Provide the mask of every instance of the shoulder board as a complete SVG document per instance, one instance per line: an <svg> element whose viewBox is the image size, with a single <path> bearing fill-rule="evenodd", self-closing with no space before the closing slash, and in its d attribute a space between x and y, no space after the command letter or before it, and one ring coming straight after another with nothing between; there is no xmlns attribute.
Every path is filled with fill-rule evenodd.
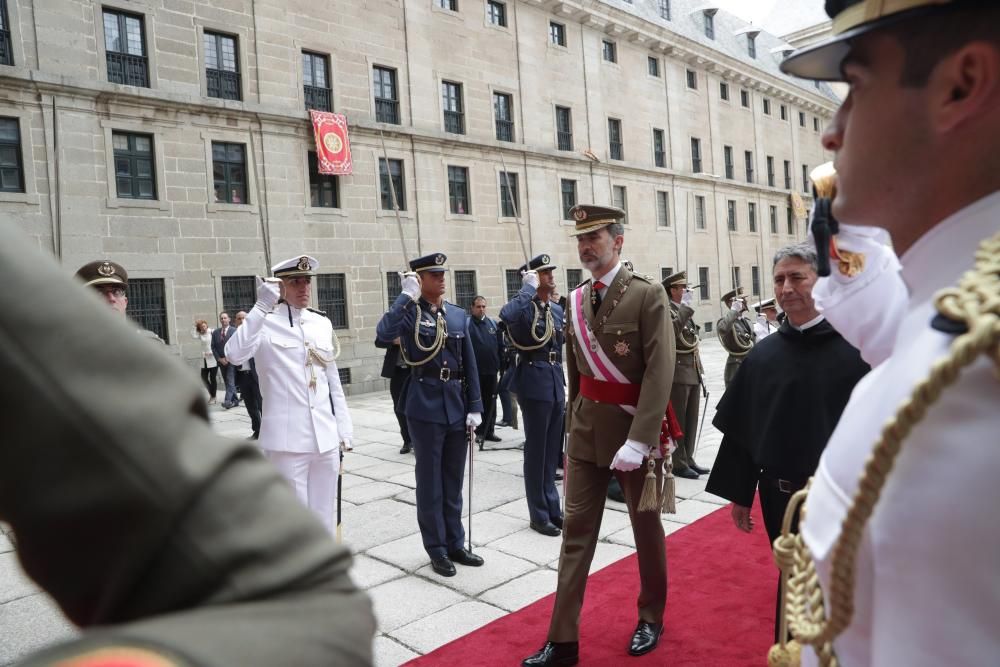
<svg viewBox="0 0 1000 667"><path fill-rule="evenodd" d="M573 289L578 289L583 287L591 282L591 281L590 277L574 287Z"/></svg>
<svg viewBox="0 0 1000 667"><path fill-rule="evenodd" d="M453 309L464 313L467 311L458 305L448 301L444 299L443 304L449 309Z"/></svg>
<svg viewBox="0 0 1000 667"><path fill-rule="evenodd" d="M644 274L634 273L632 278L638 279L644 282L652 284L654 282L653 278L649 276Z"/></svg>
<svg viewBox="0 0 1000 667"><path fill-rule="evenodd" d="M327 316L327 312L323 311L309 307L307 307L307 310L314 313L321 315L325 317Z"/></svg>

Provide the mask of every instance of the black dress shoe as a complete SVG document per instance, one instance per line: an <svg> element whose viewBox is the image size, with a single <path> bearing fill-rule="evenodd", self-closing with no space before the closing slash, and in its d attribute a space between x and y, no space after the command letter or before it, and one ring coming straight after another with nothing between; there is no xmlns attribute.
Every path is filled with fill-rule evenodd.
<svg viewBox="0 0 1000 667"><path fill-rule="evenodd" d="M405 454L410 453L412 449L410 443L409 445L408 443L403 445L399 452L401 454Z"/></svg>
<svg viewBox="0 0 1000 667"><path fill-rule="evenodd" d="M451 560L447 557L441 557L439 558L435 558L431 560L432 569L438 574L445 577L451 577L456 575L456 569Z"/></svg>
<svg viewBox="0 0 1000 667"><path fill-rule="evenodd" d="M563 527L563 517L552 517L550 520L552 524L561 530Z"/></svg>
<svg viewBox="0 0 1000 667"><path fill-rule="evenodd" d="M462 550L449 552L448 557L451 561L467 566L478 567L484 565L484 560L480 556L476 555L464 547Z"/></svg>
<svg viewBox="0 0 1000 667"><path fill-rule="evenodd" d="M530 522L530 528L539 533L548 536L559 536L561 533L561 529L551 522L547 522L543 523L539 522Z"/></svg>
<svg viewBox="0 0 1000 667"><path fill-rule="evenodd" d="M675 477L679 477L688 479L699 480L699 474L689 467L678 471L674 471L673 474Z"/></svg>
<svg viewBox="0 0 1000 667"><path fill-rule="evenodd" d="M653 650L657 646L659 638L663 630L662 623L657 624L640 621L631 639L628 651L629 654L635 656L641 656Z"/></svg>
<svg viewBox="0 0 1000 667"><path fill-rule="evenodd" d="M485 440L487 441L496 442L500 442L503 440L502 439L494 434L490 434L485 436Z"/></svg>
<svg viewBox="0 0 1000 667"><path fill-rule="evenodd" d="M495 426L500 427L510 427L510 423L506 421L501 420L495 424Z"/></svg>
<svg viewBox="0 0 1000 667"><path fill-rule="evenodd" d="M578 642L547 642L540 650L522 661L522 667L544 667L577 665L579 658Z"/></svg>
<svg viewBox="0 0 1000 667"><path fill-rule="evenodd" d="M706 474L710 473L710 469L702 467L695 463L690 463L689 468L694 471L700 475Z"/></svg>

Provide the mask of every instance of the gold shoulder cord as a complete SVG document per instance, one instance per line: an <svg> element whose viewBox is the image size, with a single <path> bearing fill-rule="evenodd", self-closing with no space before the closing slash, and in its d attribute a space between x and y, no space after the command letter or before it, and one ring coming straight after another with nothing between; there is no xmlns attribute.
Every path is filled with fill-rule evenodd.
<svg viewBox="0 0 1000 667"><path fill-rule="evenodd" d="M332 342L334 349L332 357L326 357L320 354L319 351L308 342L306 342L307 356L306 364L310 370L310 380L309 387L315 390L317 381L315 370L314 363L319 365L325 369L339 357L341 352L341 347L339 339L335 331L332 331Z"/></svg>
<svg viewBox="0 0 1000 667"><path fill-rule="evenodd" d="M413 335L415 344L418 349L423 352L428 353L426 357L419 361L412 361L406 357L405 346L400 345L400 352L404 362L411 367L421 366L427 363L437 356L444 344L447 335L446 322L440 310L437 313L435 328L435 337L433 342L428 346L424 346L421 342L419 336L422 317L422 310L419 304L415 302L416 313L414 331Z"/></svg>
<svg viewBox="0 0 1000 667"><path fill-rule="evenodd" d="M958 379L960 371L986 353L993 362L1000 381L1000 237L1000 233L982 242L976 252L974 269L963 276L957 287L940 291L935 297L935 305L939 313L950 320L965 323L968 331L954 340L947 355L934 363L929 376L914 388L913 392L883 429L881 436L866 464L851 506L843 522L841 532L832 554L832 573L827 597L831 613L826 618L824 599L812 558L800 535L791 533L791 524L796 511L806 498L809 486L792 496L783 521L782 535L773 542L775 559L782 572L783 600L780 632L781 642L770 649L767 662L773 667L782 667L799 664L801 644L813 645L822 666L836 667L838 662L832 646L833 640L850 624L853 613L856 556L864 531L904 440L944 390ZM795 640L785 642L789 629Z"/></svg>
<svg viewBox="0 0 1000 667"><path fill-rule="evenodd" d="M511 342L515 348L521 351L531 351L540 349L548 343L552 336L554 331L554 321L551 312L551 308L546 309L545 314L545 326L542 336L536 334L537 325L541 319L541 312L537 304L532 300L534 311L530 332L532 339L538 344L534 345L522 345L516 342L512 335L510 338Z"/></svg>

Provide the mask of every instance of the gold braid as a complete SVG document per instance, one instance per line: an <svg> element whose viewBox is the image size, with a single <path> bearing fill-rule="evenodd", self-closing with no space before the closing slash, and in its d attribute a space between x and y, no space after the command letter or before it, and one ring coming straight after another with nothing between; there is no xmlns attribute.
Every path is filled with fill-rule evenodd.
<svg viewBox="0 0 1000 667"><path fill-rule="evenodd" d="M413 338L416 346L420 351L429 353L426 357L419 361L412 361L408 359L405 350L405 346L400 345L400 352L404 362L411 367L420 366L427 363L437 356L444 344L447 334L446 322L440 309L438 310L435 325L435 341L428 346L424 346L421 342L419 336L422 317L422 310L419 304L415 302L416 313Z"/></svg>
<svg viewBox="0 0 1000 667"><path fill-rule="evenodd" d="M552 336L554 331L554 322L550 307L545 310L545 326L542 336L536 335L536 329L541 317L541 313L537 303L531 301L534 310L534 314L531 325L530 331L532 339L539 344L535 345L521 345L511 336L510 340L514 347L521 351L530 351L537 350L543 347L548 343Z"/></svg>
<svg viewBox="0 0 1000 667"><path fill-rule="evenodd" d="M865 528L905 439L945 389L957 380L961 371L985 354L994 362L1000 380L1000 237L999 233L980 244L975 255L975 267L962 277L957 287L940 291L935 297L935 308L946 318L966 324L967 331L952 342L948 355L934 362L929 376L916 386L912 393L882 430L881 436L866 464L851 506L843 521L840 535L831 556L831 577L827 598L830 608L829 618L825 616L824 598L812 558L801 536L791 533L792 517L805 499L809 486L794 495L787 508L780 537L774 541L774 555L782 574L782 584L785 588L780 631L781 643L772 647L767 660L772 667L798 664L799 643L814 646L822 666L836 667L838 663L831 643L850 624L854 609L855 569L857 553ZM785 643L786 628L790 629L795 640Z"/></svg>

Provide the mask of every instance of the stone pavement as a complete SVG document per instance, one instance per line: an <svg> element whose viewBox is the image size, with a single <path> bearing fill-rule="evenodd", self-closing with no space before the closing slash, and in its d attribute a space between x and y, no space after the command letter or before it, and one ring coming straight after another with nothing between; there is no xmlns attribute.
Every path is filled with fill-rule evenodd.
<svg viewBox="0 0 1000 667"><path fill-rule="evenodd" d="M344 537L355 556L352 578L372 596L379 625L374 647L376 665L397 666L555 591L560 539L543 536L529 529L522 477L522 431L498 427L502 441L475 452L472 537L476 552L486 560L482 568L459 567L457 576L443 579L432 572L416 524L413 455L399 455L401 440L387 391L348 398L355 427L355 451L346 457L343 487ZM71 636L75 631L50 600L20 571L11 541L0 529L0 665L7 665L32 650ZM710 426L715 405L722 394L725 354L715 338L702 342L702 356L710 393L709 410L697 458L701 465L712 466L722 436ZM624 504L607 501L592 572L634 552L634 542ZM668 534L722 507L726 501L705 492L706 475L698 481L677 478L677 514L662 516ZM250 434L249 419L242 407L228 411L212 406L212 420L219 434L241 438ZM546 627L537 628L539 646L545 639Z"/></svg>

